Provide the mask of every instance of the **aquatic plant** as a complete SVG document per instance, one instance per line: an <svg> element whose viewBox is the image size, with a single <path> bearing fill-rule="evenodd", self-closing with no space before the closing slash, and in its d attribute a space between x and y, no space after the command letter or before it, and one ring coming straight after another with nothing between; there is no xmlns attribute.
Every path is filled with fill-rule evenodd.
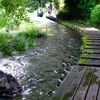
<svg viewBox="0 0 100 100"><path fill-rule="evenodd" d="M31 37L29 38L34 38L39 37L37 38L41 37L46 36L45 32L41 32L33 28L33 29L26 31L21 32L17 35L21 36L25 36L23 37L27 38Z"/></svg>
<svg viewBox="0 0 100 100"><path fill-rule="evenodd" d="M12 41L13 37L10 35L6 33L1 33L0 36L0 51L4 53L5 54L10 54L11 53L13 48L12 47Z"/></svg>
<svg viewBox="0 0 100 100"><path fill-rule="evenodd" d="M0 33L0 51L3 52L4 55L9 55L19 53L23 51L24 51L29 48L35 44L34 40L36 39L34 38L38 38L41 37L46 36L46 32L41 32L37 30L33 29L32 30L24 31L26 32L21 32L15 35L12 35L8 33Z"/></svg>

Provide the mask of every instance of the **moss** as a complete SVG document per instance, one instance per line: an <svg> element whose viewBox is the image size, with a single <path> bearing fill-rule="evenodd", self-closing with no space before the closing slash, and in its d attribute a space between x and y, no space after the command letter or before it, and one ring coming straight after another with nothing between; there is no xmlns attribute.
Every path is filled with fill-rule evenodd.
<svg viewBox="0 0 100 100"><path fill-rule="evenodd" d="M72 97L76 89L78 84L76 84L72 87L74 88L69 92L65 92L64 95L63 94L59 100L67 100Z"/></svg>
<svg viewBox="0 0 100 100"><path fill-rule="evenodd" d="M87 50L84 48L87 47L87 44L92 44L92 42L90 41L86 41L91 38L90 37L89 35L85 35L84 32L84 30L79 27L72 24L66 21L66 22L61 21L51 17L52 18L48 17L46 17L52 20L57 22L58 23L68 27L77 31L81 33L83 36L82 41L83 39L83 45L81 46L81 50L84 54L84 52L91 53L93 53L93 51ZM89 61L88 63L87 59L82 60L84 59L80 59L78 62L78 64L89 64Z"/></svg>
<svg viewBox="0 0 100 100"><path fill-rule="evenodd" d="M92 45L92 42L91 41L87 41L86 40L85 45Z"/></svg>
<svg viewBox="0 0 100 100"><path fill-rule="evenodd" d="M84 81L85 80L83 84L83 87L87 86L89 83L92 75L92 71L90 69L88 73L86 73L85 77Z"/></svg>
<svg viewBox="0 0 100 100"><path fill-rule="evenodd" d="M56 19L56 18L51 17L47 17L47 18L52 20L58 23L68 27L77 31L83 34L84 33L82 29L66 21L66 22L61 21Z"/></svg>
<svg viewBox="0 0 100 100"><path fill-rule="evenodd" d="M78 65L81 64L81 65L85 64L88 65L86 64L91 64L89 61L89 59L81 59L78 61Z"/></svg>
<svg viewBox="0 0 100 100"><path fill-rule="evenodd" d="M90 45L85 45L84 48L90 48Z"/></svg>
<svg viewBox="0 0 100 100"><path fill-rule="evenodd" d="M89 56L87 55L89 54L84 54L84 52L92 54L93 53L95 52L89 49L85 49L85 48L89 48L90 46L86 44L90 44L94 43L90 40L88 39L91 39L89 35L84 34L84 30L82 29L81 28L69 23L70 22L65 22L57 20L58 19L47 17L50 19L57 22L58 23L68 27L69 28L73 29L81 33L82 33L83 37L82 39L83 41L83 45L81 47L81 51L82 49L83 53L81 57ZM62 96L60 99L61 100L68 100L72 97L77 85L76 84L70 92L67 92L68 88L66 91ZM90 69L85 76L85 80L83 84L84 87L88 85L90 81L90 79L93 73L93 70ZM78 65L89 65L93 64L92 59L88 60L90 59L81 59L78 61ZM98 79L97 81L98 78L95 74L94 77L92 81L91 85L96 84L98 84ZM55 100L57 100L56 98Z"/></svg>
<svg viewBox="0 0 100 100"><path fill-rule="evenodd" d="M58 99L62 96L60 95L56 95L58 96L54 96L49 100L60 100Z"/></svg>
<svg viewBox="0 0 100 100"><path fill-rule="evenodd" d="M95 52L90 49L86 49L82 52L85 53L93 54Z"/></svg>

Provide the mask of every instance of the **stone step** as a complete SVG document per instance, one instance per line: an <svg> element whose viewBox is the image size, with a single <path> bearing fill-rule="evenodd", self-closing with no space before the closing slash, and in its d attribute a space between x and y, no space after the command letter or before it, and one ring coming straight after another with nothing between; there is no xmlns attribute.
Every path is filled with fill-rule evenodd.
<svg viewBox="0 0 100 100"><path fill-rule="evenodd" d="M83 53L94 54L100 54L100 49L84 49Z"/></svg>
<svg viewBox="0 0 100 100"><path fill-rule="evenodd" d="M91 39L96 40L100 40L100 36L98 35L90 35L92 36L88 35L85 35L85 38L88 40L93 40Z"/></svg>
<svg viewBox="0 0 100 100"><path fill-rule="evenodd" d="M100 46L100 43L96 43L92 42L94 43L90 42L87 42L84 44L89 45L95 46L93 45L97 46Z"/></svg>
<svg viewBox="0 0 100 100"><path fill-rule="evenodd" d="M90 36L99 36L100 38L100 32L98 31L94 32L96 33L92 32L88 31L90 32L86 32L85 35Z"/></svg>
<svg viewBox="0 0 100 100"><path fill-rule="evenodd" d="M100 59L100 54L89 54L83 53L81 57L83 60L83 58L86 59Z"/></svg>
<svg viewBox="0 0 100 100"><path fill-rule="evenodd" d="M89 38L91 37L86 37L87 40L100 40L100 37L93 37Z"/></svg>
<svg viewBox="0 0 100 100"><path fill-rule="evenodd" d="M84 48L87 49L99 49L100 51L100 46L93 45L95 46L91 45L85 45Z"/></svg>
<svg viewBox="0 0 100 100"><path fill-rule="evenodd" d="M78 61L78 65L89 66L93 66L100 67L100 60L92 59L81 59Z"/></svg>
<svg viewBox="0 0 100 100"><path fill-rule="evenodd" d="M98 43L100 43L100 40L86 40L86 42Z"/></svg>

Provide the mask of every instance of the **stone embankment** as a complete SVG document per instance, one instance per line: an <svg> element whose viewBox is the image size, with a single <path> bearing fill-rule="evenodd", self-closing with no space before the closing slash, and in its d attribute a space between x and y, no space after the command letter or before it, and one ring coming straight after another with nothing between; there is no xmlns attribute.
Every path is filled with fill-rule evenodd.
<svg viewBox="0 0 100 100"><path fill-rule="evenodd" d="M97 29L92 27L86 27L82 25L79 25L67 22L62 21L53 17L48 16L46 17L57 22L72 29L76 30L81 33L82 33L83 37L82 54L79 60L77 65L75 66L74 67L66 77L56 92L52 97L50 100L100 100L100 30Z"/></svg>

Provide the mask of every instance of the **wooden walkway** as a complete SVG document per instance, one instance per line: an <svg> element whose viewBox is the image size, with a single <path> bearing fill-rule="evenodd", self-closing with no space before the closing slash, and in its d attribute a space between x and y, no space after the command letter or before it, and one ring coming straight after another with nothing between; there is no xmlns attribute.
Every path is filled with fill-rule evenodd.
<svg viewBox="0 0 100 100"><path fill-rule="evenodd" d="M99 84L100 80L100 68L93 67L91 66L92 67L84 66L86 67L82 66L75 66L72 70L67 76L62 83L56 92L52 97L50 100L100 100L100 82Z"/></svg>
<svg viewBox="0 0 100 100"><path fill-rule="evenodd" d="M94 28L86 27L73 24L74 25L78 27L79 29L83 30L85 39L86 41L84 43L84 49L81 56L79 62L78 60L78 65L74 66L74 67L66 77L59 87L56 92L51 98L50 100L100 100L100 31ZM53 19L51 18L50 18L51 20ZM55 20L54 18L53 20Z"/></svg>

